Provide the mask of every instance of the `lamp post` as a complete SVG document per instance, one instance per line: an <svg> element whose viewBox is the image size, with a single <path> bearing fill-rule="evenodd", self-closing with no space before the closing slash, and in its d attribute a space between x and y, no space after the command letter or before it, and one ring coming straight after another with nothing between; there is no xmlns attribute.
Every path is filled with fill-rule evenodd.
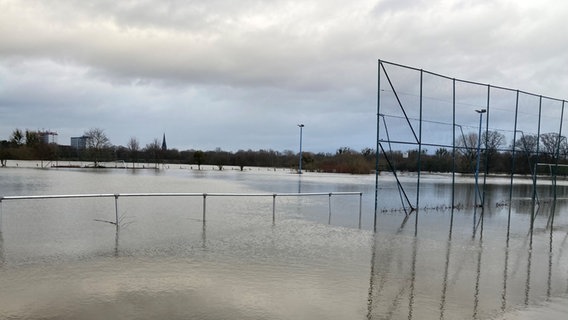
<svg viewBox="0 0 568 320"><path fill-rule="evenodd" d="M477 153L477 157L475 175L475 185L477 193L477 195L475 199L475 205L477 208L477 196L479 196L481 202L481 195L479 189L478 181L480 162L480 151L481 139L482 119L483 115L488 110L484 109L479 109L481 110L475 110L479 115L479 131L478 136Z"/></svg>
<svg viewBox="0 0 568 320"><path fill-rule="evenodd" d="M302 174L302 136L304 124L298 124L298 126L300 129L300 141L299 158L299 167L298 174Z"/></svg>

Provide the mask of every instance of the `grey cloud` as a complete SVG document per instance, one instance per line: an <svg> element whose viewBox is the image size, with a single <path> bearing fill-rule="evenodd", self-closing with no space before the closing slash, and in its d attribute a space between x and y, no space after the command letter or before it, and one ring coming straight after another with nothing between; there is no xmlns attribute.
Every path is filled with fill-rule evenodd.
<svg viewBox="0 0 568 320"><path fill-rule="evenodd" d="M204 26L203 30L182 24L172 26L157 24L151 21L170 21L160 8L169 4L155 3L151 6L127 5L120 2L88 15L90 6L79 7L73 2L60 1L55 7L56 13L42 14L49 8L30 9L29 21L23 21L24 26L16 33L6 32L2 51L7 55L45 56L54 59L63 59L100 69L113 76L150 78L197 83L207 82L216 84L289 86L295 89L301 84L309 89L331 86L342 78L330 81L327 73L331 70L341 70L340 65L333 62L342 57L356 45L349 43L338 45L332 35L344 28L346 18L326 18L322 21L315 20L322 17L319 7L308 9L309 14L304 14L299 3L296 9L283 2L282 7L292 7L291 14L280 14L278 3L268 6L260 13L253 12L258 5L252 6L242 3L234 11L219 1L205 7L191 3L181 8L180 13L189 12L185 19L194 21L190 7L203 12L203 20L218 20L213 27L206 27L208 22L196 23ZM78 16L63 24L63 15L77 12ZM158 16L154 19L147 18L144 13ZM137 23L132 23L131 15L138 18ZM216 10L225 6L225 10ZM268 11L267 16L261 15Z"/></svg>
<svg viewBox="0 0 568 320"><path fill-rule="evenodd" d="M3 1L0 6L0 139L4 139L14 127L59 126L63 135L76 135L79 130L97 126L106 128L114 144L125 144L129 136L138 136L143 144L167 131L169 144L180 147L264 148L291 149L296 147L296 123L306 122L306 144L315 150L333 150L340 146L368 146L373 144L377 72L377 59L382 58L454 77L505 86L562 98L568 82L563 77L568 67L563 54L566 48L562 33L567 6L550 1L538 4L526 1L269 1L110 1ZM50 110L54 117L29 118L38 110Z"/></svg>

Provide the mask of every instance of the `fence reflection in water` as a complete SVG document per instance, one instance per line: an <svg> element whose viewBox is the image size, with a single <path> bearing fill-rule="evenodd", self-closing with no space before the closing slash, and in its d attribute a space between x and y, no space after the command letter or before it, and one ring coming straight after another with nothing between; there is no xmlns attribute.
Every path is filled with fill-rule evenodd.
<svg viewBox="0 0 568 320"><path fill-rule="evenodd" d="M568 239L568 230L565 225L548 224L533 230L511 232L494 219L484 219L482 212L478 212L478 221L471 221L469 215L456 215L452 225L447 225L447 233L422 232L417 236L413 230L406 230L404 224L398 229L384 227L375 234L372 251L367 319L486 319L547 301L554 297L561 296L567 293L568 256L563 253ZM421 214L421 224L426 225L439 222L441 213ZM389 224L383 220L400 220L401 217L382 215L383 224ZM473 222L474 234L469 231Z"/></svg>

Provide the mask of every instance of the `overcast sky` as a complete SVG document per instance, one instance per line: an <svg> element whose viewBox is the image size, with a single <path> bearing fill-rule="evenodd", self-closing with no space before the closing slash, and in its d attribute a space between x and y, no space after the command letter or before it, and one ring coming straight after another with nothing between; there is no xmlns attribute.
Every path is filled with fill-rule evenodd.
<svg viewBox="0 0 568 320"><path fill-rule="evenodd" d="M102 128L114 145L126 145L130 137L137 137L142 147L165 132L169 148L210 150L218 147L225 150L251 149L298 150L300 122L304 124L304 150L332 152L343 145L358 150L375 145L377 59L383 59L459 78L519 89L562 99L568 98L568 42L565 37L568 2L553 0L480 0L462 1L418 0L340 1L332 0L270 1L110 0L86 1L64 0L0 0L0 139L7 139L15 128L35 130L44 129L58 132L58 143L69 144L70 137L81 135L90 128Z"/></svg>

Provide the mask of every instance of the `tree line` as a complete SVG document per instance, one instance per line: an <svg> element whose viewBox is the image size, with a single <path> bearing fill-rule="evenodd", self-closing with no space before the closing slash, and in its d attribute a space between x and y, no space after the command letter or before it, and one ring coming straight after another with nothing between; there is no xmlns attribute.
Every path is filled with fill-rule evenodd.
<svg viewBox="0 0 568 320"><path fill-rule="evenodd" d="M175 148L163 148L158 137L143 146L136 137L131 137L125 146L113 145L103 129L98 128L86 130L83 135L86 139L85 149L81 150L70 146L44 143L38 137L38 132L26 130L15 129L7 140L0 141L0 158L4 167L8 159L17 160L77 161L91 161L92 166L99 167L105 162L122 161L130 163L140 163L149 164L145 167L159 167L162 163L196 165L198 170L203 165L210 165L222 170L227 166L239 167L242 171L247 166L266 167L272 167L297 169L299 165L299 155L291 150L280 151L270 150L239 150L235 152L227 151L218 148L214 150L179 150ZM375 168L374 149L367 148L359 152L347 147L341 147L334 153L322 153L302 152L302 169L306 171L312 171L346 173L369 173Z"/></svg>
<svg viewBox="0 0 568 320"><path fill-rule="evenodd" d="M163 163L196 165L198 170L203 165L210 165L222 170L226 166L238 167L242 170L246 166L290 168L297 169L299 165L299 154L290 150L281 151L269 150L239 150L235 152L225 151L219 148L209 151L190 149L181 151L174 148L163 148L158 138L142 146L137 137L131 137L126 146L114 146L102 129L95 128L85 131L86 142L85 149L81 150L69 146L46 143L42 140L39 133L34 131L15 129L7 140L0 141L0 165L5 166L8 159L20 160L73 161L91 161L97 167L103 162L122 161L130 163L145 163L149 167L158 167ZM473 173L479 156L480 172L501 173L510 173L512 168L518 174L530 174L534 170L536 162L566 164L568 156L568 139L556 133L546 133L538 135L523 134L515 141L507 145L505 136L497 131L485 131L479 140L477 133L470 133L456 138L455 147L438 147L433 153L426 149L401 150L385 150L379 157L379 171L401 171L450 172ZM375 171L376 155L374 148L365 148L359 151L346 147L341 147L332 153L324 153L302 152L302 169L306 171L366 174Z"/></svg>
<svg viewBox="0 0 568 320"><path fill-rule="evenodd" d="M475 172L479 158L479 172L508 174L512 171L516 174L531 174L537 170L536 163L555 165L555 164L568 164L568 140L557 133L551 132L538 135L534 134L519 134L518 139L507 144L505 135L497 131L491 131L482 132L481 138L475 133L469 133L455 139L455 155L453 147L438 147L431 155L426 149L422 149L420 154L418 149L410 150L406 152L385 150L384 156L389 161L380 161L379 170L417 171L419 164L422 171L437 172L446 172L471 173ZM544 167L541 167L539 173L551 173L542 171ZM560 171L556 173L566 173Z"/></svg>

